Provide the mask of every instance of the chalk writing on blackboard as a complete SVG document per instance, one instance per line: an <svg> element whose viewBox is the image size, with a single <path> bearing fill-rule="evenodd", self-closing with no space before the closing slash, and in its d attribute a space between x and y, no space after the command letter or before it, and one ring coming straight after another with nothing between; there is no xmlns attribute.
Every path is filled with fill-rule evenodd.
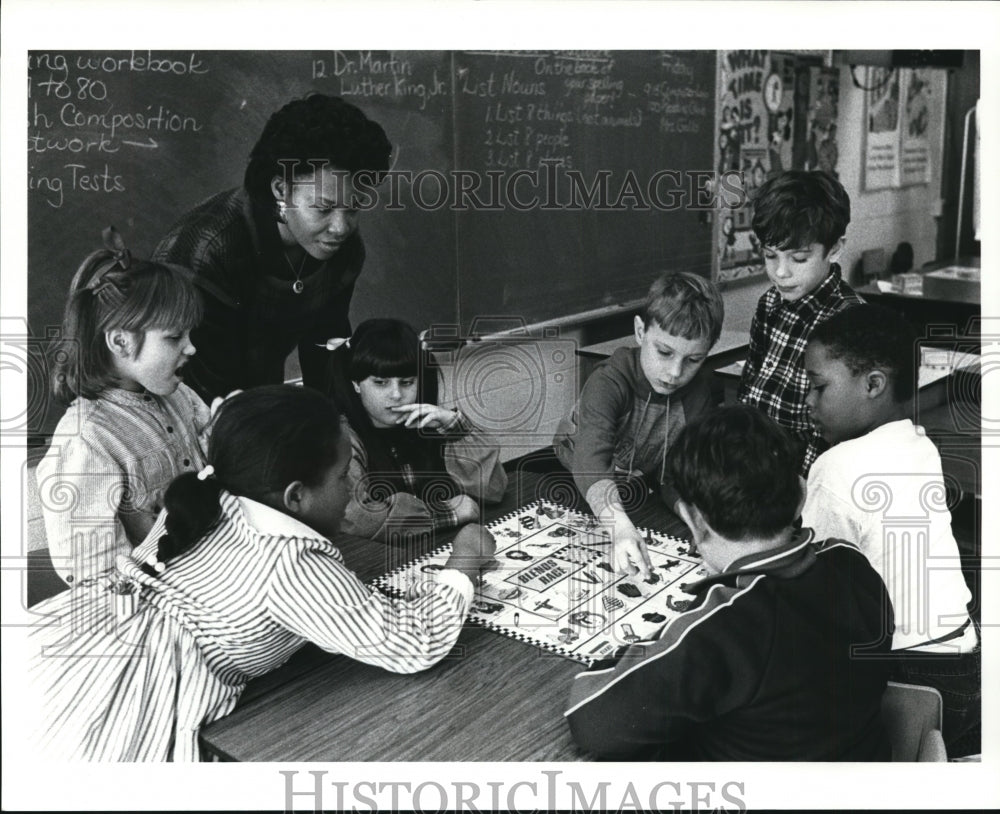
<svg viewBox="0 0 1000 814"><path fill-rule="evenodd" d="M477 164L489 168L534 170L553 160L567 169L579 164L578 143L587 129L644 129L650 124L662 133L700 133L710 115L711 89L695 81L693 61L674 53L660 55L662 70L657 81L638 85L619 72L615 52L516 52L472 51L462 53L456 66L456 97L466 97L465 108L482 104L481 110L470 115L471 122L480 121L483 127L478 149L468 155Z"/></svg>
<svg viewBox="0 0 1000 814"><path fill-rule="evenodd" d="M413 61L391 51L383 55L370 51L346 51L336 50L331 56L312 60L312 80L330 80L335 86L330 90L334 94L345 97L359 97L363 99L404 99L413 98L419 101L418 109L424 111L431 101L450 94L451 90L446 77L440 75L436 66L431 68L429 76L418 76Z"/></svg>
<svg viewBox="0 0 1000 814"><path fill-rule="evenodd" d="M116 158L122 153L157 150L163 135L176 133L197 134L205 128L195 115L158 102L134 103L130 83L126 83L128 98L117 98L108 80L113 75L133 73L190 76L208 73L208 68L194 51L183 58L160 56L151 51L131 51L128 56L90 53L71 57L55 51L29 54L28 96L29 102L28 155L29 159L28 190L39 194L52 208L61 208L70 195L104 195L126 192L129 183Z"/></svg>
<svg viewBox="0 0 1000 814"><path fill-rule="evenodd" d="M454 52L454 166L492 180L492 171L500 171L508 204L500 212L474 207L457 215L460 314L516 313L529 322L641 297L653 276L665 267L684 267L710 272L703 246L707 231L697 212L714 207L703 177L712 175L714 99L714 53L698 52L622 51L480 51Z"/></svg>
<svg viewBox="0 0 1000 814"><path fill-rule="evenodd" d="M394 146L393 170L371 195L364 227L368 258L353 306L358 318L397 312L418 325L468 323L482 315L512 314L530 324L587 313L596 307L632 301L644 295L653 276L669 266L711 274L711 234L706 212L730 189L726 173L743 171L742 164L720 167L716 182L705 176L714 173L716 53L709 51L391 51L387 50L243 51L75 51L52 49L29 54L27 104L30 321L36 331L59 324L67 283L101 228L112 222L125 232L137 256L149 251L179 215L223 189L240 184L248 155L268 116L290 100L314 91L347 97L385 128Z"/></svg>

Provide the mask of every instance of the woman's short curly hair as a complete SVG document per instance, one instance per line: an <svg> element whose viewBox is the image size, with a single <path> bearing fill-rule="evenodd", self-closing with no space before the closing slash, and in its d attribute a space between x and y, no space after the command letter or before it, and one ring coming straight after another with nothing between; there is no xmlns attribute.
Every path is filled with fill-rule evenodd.
<svg viewBox="0 0 1000 814"><path fill-rule="evenodd" d="M334 168L352 173L367 171L373 173L376 179L389 168L392 146L383 128L369 118L357 107L339 97L313 93L305 97L291 101L271 115L251 153L244 177L244 187L257 204L269 205L271 201L270 183L276 175L282 175L287 162L296 162L303 173L309 173L318 162L327 163Z"/></svg>

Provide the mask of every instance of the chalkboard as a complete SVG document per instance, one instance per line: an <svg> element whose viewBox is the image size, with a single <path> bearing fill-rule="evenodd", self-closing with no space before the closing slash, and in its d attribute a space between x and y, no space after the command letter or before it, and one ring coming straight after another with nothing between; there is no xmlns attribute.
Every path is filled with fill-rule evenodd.
<svg viewBox="0 0 1000 814"><path fill-rule="evenodd" d="M350 96L385 128L399 153L398 168L447 170L452 160L450 66L444 52L387 53L295 52L131 52L35 52L30 55L29 128L29 323L36 334L60 322L66 288L79 261L99 246L102 227L114 223L137 256L147 256L172 223L188 209L218 191L240 185L249 153L269 115L286 102L314 90ZM361 225L369 256L355 299L355 320L381 309L419 321L454 320L454 252L448 211L423 211L410 206L405 212L387 212L380 207L364 214Z"/></svg>
<svg viewBox="0 0 1000 814"><path fill-rule="evenodd" d="M519 315L531 323L639 299L660 270L685 269L711 276L711 228L707 213L713 202L705 184L713 164L714 52L615 51L611 52L469 52L455 54L456 166L480 172L504 171L504 190L511 198L499 212L473 208L457 213L459 307L462 318L492 313Z"/></svg>
<svg viewBox="0 0 1000 814"><path fill-rule="evenodd" d="M314 90L346 97L383 125L395 148L392 182L379 188L376 205L361 216L368 257L352 306L352 321L378 315L403 317L421 328L444 323L468 327L478 317L499 315L534 324L636 299L661 268L687 268L710 276L712 241L700 172L712 169L715 53L707 51L514 52L376 51L140 51L50 51L29 53L28 144L28 313L31 333L43 338L59 326L68 283L81 259L100 245L101 228L114 223L137 256L148 255L169 226L184 212L214 193L240 184L247 157L268 116L286 102ZM658 199L648 200L653 181Z"/></svg>

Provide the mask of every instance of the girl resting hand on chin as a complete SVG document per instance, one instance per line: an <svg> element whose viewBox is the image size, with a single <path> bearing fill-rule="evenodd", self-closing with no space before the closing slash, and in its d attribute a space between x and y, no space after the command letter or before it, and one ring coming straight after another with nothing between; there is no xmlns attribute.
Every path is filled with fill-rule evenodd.
<svg viewBox="0 0 1000 814"><path fill-rule="evenodd" d="M335 350L334 394L350 424L352 455L347 477L351 492L342 531L387 542L392 528L438 529L479 521L479 501L500 501L508 481L501 462L499 447L458 411L437 405L437 370L420 370L420 340L411 326L395 319L372 319L360 324L351 338Z"/></svg>

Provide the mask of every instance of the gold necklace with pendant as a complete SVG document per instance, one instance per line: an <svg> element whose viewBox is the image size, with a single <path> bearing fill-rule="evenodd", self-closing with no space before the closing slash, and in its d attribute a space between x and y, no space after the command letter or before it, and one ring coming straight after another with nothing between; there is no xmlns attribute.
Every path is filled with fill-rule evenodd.
<svg viewBox="0 0 1000 814"><path fill-rule="evenodd" d="M304 284L301 279L304 266L308 253L304 252L297 272L295 269L284 250L283 249L282 254L287 264L292 272L295 276L295 280L292 284L292 289L294 293L299 294L304 290Z"/></svg>

